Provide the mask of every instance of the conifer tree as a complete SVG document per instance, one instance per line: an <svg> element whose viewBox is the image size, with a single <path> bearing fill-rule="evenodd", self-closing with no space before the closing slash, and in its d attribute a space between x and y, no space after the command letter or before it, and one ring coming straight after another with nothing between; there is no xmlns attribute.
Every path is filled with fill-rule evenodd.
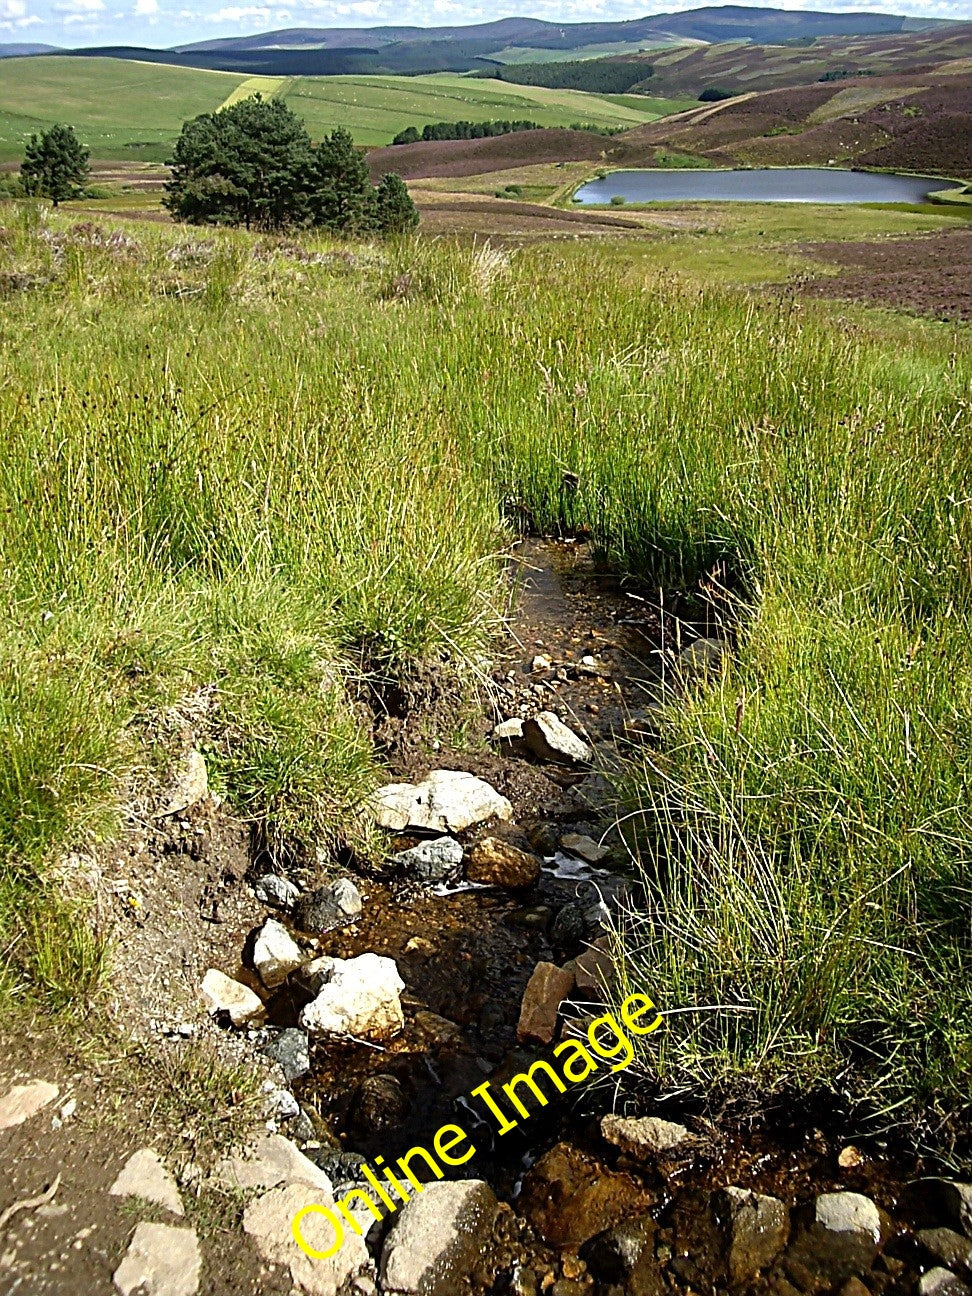
<svg viewBox="0 0 972 1296"><path fill-rule="evenodd" d="M89 175L89 150L79 142L71 126L57 124L38 135L32 135L27 144L20 174L21 187L28 196L48 197L56 208L61 202L80 196Z"/></svg>

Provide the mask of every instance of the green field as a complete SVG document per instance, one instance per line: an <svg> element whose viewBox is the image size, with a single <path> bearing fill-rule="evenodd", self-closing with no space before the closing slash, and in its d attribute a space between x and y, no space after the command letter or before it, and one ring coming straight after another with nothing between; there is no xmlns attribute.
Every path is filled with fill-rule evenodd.
<svg viewBox="0 0 972 1296"><path fill-rule="evenodd" d="M0 161L22 157L24 142L29 135L58 121L72 124L95 158L157 161L165 159L184 119L218 108L246 78L242 75L103 58L43 57L5 60L0 77Z"/></svg>
<svg viewBox="0 0 972 1296"><path fill-rule="evenodd" d="M303 118L315 139L338 126L350 128L358 143L371 146L386 144L403 128L439 121L525 118L549 127L579 123L608 127L637 126L685 106L683 102L628 96L605 97L574 91L510 85L449 74L414 77L377 76L312 78L257 77L104 58L82 59L48 56L5 61L0 82L0 162L18 159L28 135L59 120L73 125L95 159L164 161L184 120L255 91L282 97Z"/></svg>

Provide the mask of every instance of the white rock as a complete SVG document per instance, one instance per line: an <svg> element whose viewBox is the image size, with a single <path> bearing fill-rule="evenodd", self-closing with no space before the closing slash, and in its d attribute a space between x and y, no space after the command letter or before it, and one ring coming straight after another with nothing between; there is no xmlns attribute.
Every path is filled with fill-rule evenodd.
<svg viewBox="0 0 972 1296"><path fill-rule="evenodd" d="M110 1195L127 1197L131 1196L160 1206L178 1216L184 1216L184 1209L175 1181L157 1152L148 1148L143 1148L132 1154L110 1188Z"/></svg>
<svg viewBox="0 0 972 1296"><path fill-rule="evenodd" d="M630 1155L641 1158L647 1158L669 1152L692 1138L689 1130L683 1125L656 1117L632 1118L609 1114L601 1118L601 1132L606 1139Z"/></svg>
<svg viewBox="0 0 972 1296"><path fill-rule="evenodd" d="M345 1221L343 1242L334 1255L321 1259L312 1259L296 1243L292 1227L294 1216L306 1206L316 1205L333 1208L333 1196L303 1183L294 1183L276 1188L249 1203L244 1211L243 1230L254 1239L263 1258L271 1263L288 1267L295 1286L309 1296L338 1296L357 1275L372 1273L373 1269L364 1239L353 1231ZM328 1219L317 1211L302 1218L301 1233L311 1249L328 1251L334 1243L334 1230Z"/></svg>
<svg viewBox="0 0 972 1296"><path fill-rule="evenodd" d="M201 988L211 1015L228 1014L232 1023L236 1026L262 1023L265 1017L264 1005L258 996L248 987L215 969L209 969L204 977Z"/></svg>
<svg viewBox="0 0 972 1296"><path fill-rule="evenodd" d="M282 1184L302 1183L327 1195L332 1193L331 1179L289 1140L278 1134L268 1134L257 1137L245 1153L227 1157L217 1165L214 1175L218 1182L236 1190L270 1189Z"/></svg>
<svg viewBox="0 0 972 1296"><path fill-rule="evenodd" d="M941 1266L937 1266L927 1271L919 1280L918 1289L919 1296L969 1296L970 1288L949 1270Z"/></svg>
<svg viewBox="0 0 972 1296"><path fill-rule="evenodd" d="M290 973L300 965L303 959L302 952L285 927L273 918L267 918L261 928L254 945L253 958L254 966L267 989L273 989L281 985Z"/></svg>
<svg viewBox="0 0 972 1296"><path fill-rule="evenodd" d="M592 759L592 751L588 744L581 739L552 712L547 711L524 721L523 736L528 747L539 759L561 763L586 763Z"/></svg>
<svg viewBox="0 0 972 1296"><path fill-rule="evenodd" d="M28 1084L13 1086L0 1101L0 1130L11 1128L20 1125L35 1115L57 1097L59 1090L57 1085L44 1081L35 1081Z"/></svg>
<svg viewBox="0 0 972 1296"><path fill-rule="evenodd" d="M814 1211L816 1223L831 1232L856 1234L869 1237L876 1245L880 1242L881 1232L880 1216L877 1207L871 1199L858 1193L845 1191L818 1195Z"/></svg>
<svg viewBox="0 0 972 1296"><path fill-rule="evenodd" d="M390 784L378 790L370 801L377 825L395 831L403 831L407 828L421 829L444 833L457 833L490 819L509 820L513 814L510 802L487 783L469 773L443 770L435 770L420 784Z"/></svg>
<svg viewBox="0 0 972 1296"><path fill-rule="evenodd" d="M314 999L300 1013L300 1025L312 1036L330 1035L351 1036L376 1042L390 1039L403 1029L404 1021L400 998L404 985L393 959L369 952L348 960L336 959L314 961L327 980Z"/></svg>
<svg viewBox="0 0 972 1296"><path fill-rule="evenodd" d="M180 763L174 788L163 814L167 816L181 812L195 805L204 799L208 793L208 774L204 757L197 751L191 751Z"/></svg>
<svg viewBox="0 0 972 1296"><path fill-rule="evenodd" d="M492 1228L497 1208L496 1198L487 1184L477 1179L457 1182L432 1182L402 1210L384 1244L382 1256L382 1289L387 1296L424 1296L428 1293L452 1293L461 1290L463 1278L474 1270L481 1261L483 1246Z"/></svg>
<svg viewBox="0 0 972 1296"><path fill-rule="evenodd" d="M497 724L492 731L493 738L497 740L513 741L523 739L523 719L518 717L512 717Z"/></svg>
<svg viewBox="0 0 972 1296"><path fill-rule="evenodd" d="M113 1276L115 1287L125 1296L195 1296L199 1286L201 1259L196 1233L192 1229L161 1224L140 1222L137 1226L126 1254Z"/></svg>

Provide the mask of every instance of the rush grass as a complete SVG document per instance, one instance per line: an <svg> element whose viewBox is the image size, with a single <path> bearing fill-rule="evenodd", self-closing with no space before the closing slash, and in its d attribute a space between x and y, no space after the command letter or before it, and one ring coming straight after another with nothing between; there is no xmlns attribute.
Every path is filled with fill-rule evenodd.
<svg viewBox="0 0 972 1296"><path fill-rule="evenodd" d="M117 236L42 224L12 211L4 217L3 270L28 269L35 279L2 303L0 539L7 602L0 683L0 826L6 922L21 957L8 976L31 977L31 928L17 922L25 897L41 890L45 864L66 841L104 832L139 747L139 718L202 685L215 685L227 734L218 775L253 815L290 815L303 833L327 830L372 778L368 748L346 705L349 674L481 649L500 601L496 557L517 527L590 529L605 559L660 584L720 590L735 648L723 676L673 706L663 747L632 763L627 796L650 899L626 931L628 976L674 1013L644 1060L670 1085L852 1084L886 1102L964 1103L972 1066L969 1023L972 500L969 333L842 312L830 306L675 281L586 245L507 253L418 241L380 250L155 229Z"/></svg>

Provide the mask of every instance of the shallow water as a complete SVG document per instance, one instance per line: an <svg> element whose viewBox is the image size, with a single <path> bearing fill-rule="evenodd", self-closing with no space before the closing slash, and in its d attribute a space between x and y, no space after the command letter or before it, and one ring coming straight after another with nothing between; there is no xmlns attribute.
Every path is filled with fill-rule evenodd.
<svg viewBox="0 0 972 1296"><path fill-rule="evenodd" d="M617 171L581 186L573 200L580 205L607 204L616 196L632 203L671 201L741 201L764 202L843 203L881 202L916 203L924 202L929 193L947 187L945 182L936 178L881 174L826 168L767 168L727 170L670 170L666 169Z"/></svg>

